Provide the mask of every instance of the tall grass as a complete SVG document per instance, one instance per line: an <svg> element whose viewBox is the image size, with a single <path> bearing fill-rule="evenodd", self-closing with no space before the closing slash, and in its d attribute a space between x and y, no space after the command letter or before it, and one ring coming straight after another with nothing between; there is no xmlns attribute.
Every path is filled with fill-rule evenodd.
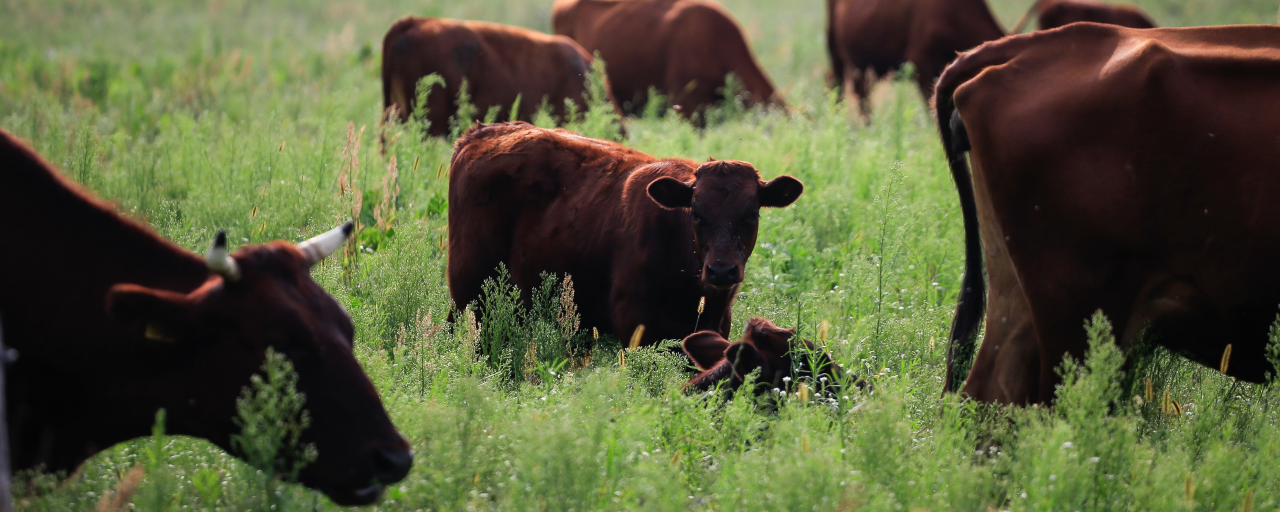
<svg viewBox="0 0 1280 512"><path fill-rule="evenodd" d="M354 216L363 226L358 244L315 269L315 278L348 309L357 327L356 353L417 455L414 469L376 508L387 510L740 510L1271 510L1280 506L1280 428L1277 389L1240 383L1156 348L1142 351L1124 368L1104 318L1080 319L1093 344L1085 360L1064 363L1058 408L1019 410L980 406L940 396L946 336L960 278L963 239L954 190L926 108L910 82L883 85L869 125L826 91L822 1L725 0L792 109L789 114L747 109L735 102L711 112L701 130L656 107L626 122L625 144L659 156L734 158L754 163L768 178L787 173L804 180L807 192L792 208L762 212L759 238L735 310L734 338L749 316L764 316L822 342L837 362L873 383L875 392L848 390L831 402L791 395L686 394L679 389L689 374L683 360L665 349L625 350L615 338L580 332L564 299L572 284L550 278L524 302L504 279L493 280L475 310L451 312L445 281L447 170L452 140L421 138L420 126L382 125L377 53L385 27L405 13L485 19L547 30L550 2L336 1L15 1L0 16L0 126L26 139L66 174L187 249L201 250L217 228L228 228L233 244L302 239ZM28 471L15 484L22 510L82 510L131 502L140 509L331 509L322 495L290 484L268 490L250 467L202 441L158 433L105 451L61 484L55 476ZM1139 0L1163 24L1274 21L1274 5L1259 1ZM616 119L596 101L581 106L568 128L600 137L617 137ZM1027 7L1022 0L995 0L994 7L1006 24ZM16 240L15 246L36 251L37 240Z"/></svg>

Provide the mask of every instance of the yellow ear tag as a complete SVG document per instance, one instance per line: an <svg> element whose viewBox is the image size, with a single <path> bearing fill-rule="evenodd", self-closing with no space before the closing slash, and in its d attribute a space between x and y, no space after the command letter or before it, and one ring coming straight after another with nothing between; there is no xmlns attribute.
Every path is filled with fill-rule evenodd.
<svg viewBox="0 0 1280 512"><path fill-rule="evenodd" d="M165 335L155 323L148 323L144 335L147 340L158 341L171 343L175 341L175 340Z"/></svg>

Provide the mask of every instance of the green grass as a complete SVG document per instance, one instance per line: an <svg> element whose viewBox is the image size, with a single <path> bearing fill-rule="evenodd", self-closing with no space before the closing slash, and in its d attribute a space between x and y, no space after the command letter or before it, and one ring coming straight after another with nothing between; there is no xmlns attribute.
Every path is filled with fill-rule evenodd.
<svg viewBox="0 0 1280 512"><path fill-rule="evenodd" d="M0 14L0 126L28 140L62 171L184 247L202 251L218 228L227 228L233 242L299 241L358 213L368 230L348 266L334 260L317 268L314 276L348 309L357 326L357 354L417 456L412 474L389 490L379 509L622 510L1273 510L1280 506L1278 395L1276 389L1242 384L1157 350L1137 377L1122 378L1102 319L1090 323L1094 347L1088 362L1068 364L1057 409L1001 410L940 398L946 336L961 271L962 231L953 186L927 109L910 83L893 83L878 92L875 118L866 127L826 93L822 1L729 0L724 3L742 22L762 62L793 108L791 116L728 109L704 132L670 117L629 120L626 144L659 156L734 158L753 162L768 177L789 173L806 182L806 193L794 207L762 213L759 241L734 313L737 332L750 316L764 316L814 339L821 321L830 322L828 351L877 388L822 403L786 396L764 401L686 395L678 388L688 376L682 362L658 350L631 351L620 366L617 341L569 331L556 282L535 311L511 311L477 328L463 316L449 325L442 248L450 140L419 141L403 127L391 127L385 156L378 151L380 100L377 51L386 26L405 13L484 19L547 30L551 1L487 1L15 0ZM136 464L148 471L133 501L139 509L333 509L324 497L295 485L274 486L264 475L202 441L169 437L158 435L104 451L62 485L51 475L23 474L17 491L22 510L91 510ZM1275 22L1275 2L1250 0L1137 1L1165 25ZM1010 25L1029 0L994 1L1000 19ZM599 119L573 126L590 134L607 132ZM1185 414L1166 415L1165 391ZM1135 400L1150 377L1154 400Z"/></svg>

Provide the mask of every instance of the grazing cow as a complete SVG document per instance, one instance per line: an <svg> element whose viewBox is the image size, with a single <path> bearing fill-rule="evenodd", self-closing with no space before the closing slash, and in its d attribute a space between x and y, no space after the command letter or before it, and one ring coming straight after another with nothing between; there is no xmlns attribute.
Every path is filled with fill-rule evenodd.
<svg viewBox="0 0 1280 512"><path fill-rule="evenodd" d="M300 480L341 504L368 504L378 499L383 485L401 480L410 469L413 452L392 424L376 392L352 353L353 325L338 303L310 278L309 268L340 247L351 230L351 223L297 245L281 242L246 246L228 255L225 234L220 231L205 260L169 243L67 182L32 150L9 134L0 130L0 219L0 238L10 245L0 255L0 303L6 345L18 350L18 361L5 370L13 468L70 471L95 453L124 441L150 434L157 409L165 408L168 433L204 438L230 452L237 398L261 365L268 346L290 357L298 374L298 390L305 394L311 421L301 440L317 447L319 457L302 471Z"/></svg>
<svg viewBox="0 0 1280 512"><path fill-rule="evenodd" d="M1093 22L1133 28L1153 28L1157 26L1150 16L1136 6L1108 4L1091 0L1038 0L1017 22L1010 32L1014 34L1020 34L1032 15L1038 15L1038 25L1041 30L1047 30L1078 22Z"/></svg>
<svg viewBox="0 0 1280 512"><path fill-rule="evenodd" d="M730 309L756 240L760 208L789 206L802 194L803 184L787 175L765 183L751 164L735 161L710 161L701 165L685 159L659 159L615 143L582 137L564 130L548 130L517 122L484 126L459 139L452 155L449 194L449 254L447 271L451 296L457 308L465 308L480 296L482 282L495 275L499 263L507 265L513 282L528 296L543 272L572 275L582 325L627 338L644 325L641 344L682 337L705 328L727 335L730 327Z"/></svg>
<svg viewBox="0 0 1280 512"><path fill-rule="evenodd" d="M1113 323L1120 345L1129 346L1140 334L1202 364L1218 368L1228 343L1234 345L1227 374L1247 381L1260 382L1272 368L1263 353L1280 300L1280 275L1272 271L1280 246L1280 178L1274 167L1280 160L1280 26L1250 26L1137 30L1087 22L989 43L961 57L941 76L935 101L941 136L959 193L966 235L965 273L950 340L948 389L957 389L988 299L985 336L962 392L980 400L1014 405L1052 401L1059 378L1055 371L1067 353L1079 359L1088 345L1082 323L1099 308ZM984 293L984 253L991 293Z"/></svg>
<svg viewBox="0 0 1280 512"><path fill-rule="evenodd" d="M846 80L852 81L854 93L858 96L863 114L870 115L868 96L874 81L909 62L914 65L917 85L926 99L932 97L935 80L958 53L971 49L985 42L1002 38L1005 33L984 0L827 0L828 13L827 42L833 70L833 84L842 96Z"/></svg>
<svg viewBox="0 0 1280 512"><path fill-rule="evenodd" d="M747 105L774 105L785 108L785 104L755 59L738 25L721 6L704 0L555 0L552 13L555 33L571 37L589 52L599 52L607 65L607 71L614 93L626 113L635 114L643 112L651 87L665 94L672 107L688 118L723 99L727 73L734 73L745 88Z"/></svg>
<svg viewBox="0 0 1280 512"><path fill-rule="evenodd" d="M450 132L449 120L457 113L456 101L463 80L467 81L472 102L478 109L478 115L483 116L492 108L497 108L499 117L507 120L518 97L519 103L515 118L530 121L546 99L552 107L554 116L562 120L565 114L565 98L572 99L581 109L586 103L586 73L591 69L592 57L570 38L546 34L522 28L491 23L412 16L406 16L393 23L384 38L382 56L382 74L385 116L390 116L392 107L401 122L406 121L417 105L416 88L419 81L433 72L444 78L444 87L433 87L428 97L427 114L430 135L443 136Z"/></svg>
<svg viewBox="0 0 1280 512"><path fill-rule="evenodd" d="M703 391L714 388L723 381L726 389L735 390L745 383L746 376L756 370L760 370L756 392L762 392L772 388L787 389L784 378L792 376L799 378L818 379L835 390L843 369L832 361L829 355L810 341L794 339L795 329L782 329L765 318L751 318L740 341L732 344L716 331L701 331L690 335L683 340L682 349L701 372L687 383L685 388ZM855 377L859 387L866 385Z"/></svg>

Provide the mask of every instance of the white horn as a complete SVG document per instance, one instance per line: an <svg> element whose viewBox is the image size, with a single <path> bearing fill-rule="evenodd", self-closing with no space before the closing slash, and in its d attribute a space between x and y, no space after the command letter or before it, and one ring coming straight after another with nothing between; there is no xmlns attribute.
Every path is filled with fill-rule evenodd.
<svg viewBox="0 0 1280 512"><path fill-rule="evenodd" d="M234 259L228 254L227 247L227 237L225 231L220 229L206 255L206 261L209 268L214 272L224 277L224 279L231 281L237 281L240 276L238 267Z"/></svg>
<svg viewBox="0 0 1280 512"><path fill-rule="evenodd" d="M349 221L338 227L300 243L297 246L307 260L308 266L314 265L335 252L346 242L354 228L353 222Z"/></svg>

